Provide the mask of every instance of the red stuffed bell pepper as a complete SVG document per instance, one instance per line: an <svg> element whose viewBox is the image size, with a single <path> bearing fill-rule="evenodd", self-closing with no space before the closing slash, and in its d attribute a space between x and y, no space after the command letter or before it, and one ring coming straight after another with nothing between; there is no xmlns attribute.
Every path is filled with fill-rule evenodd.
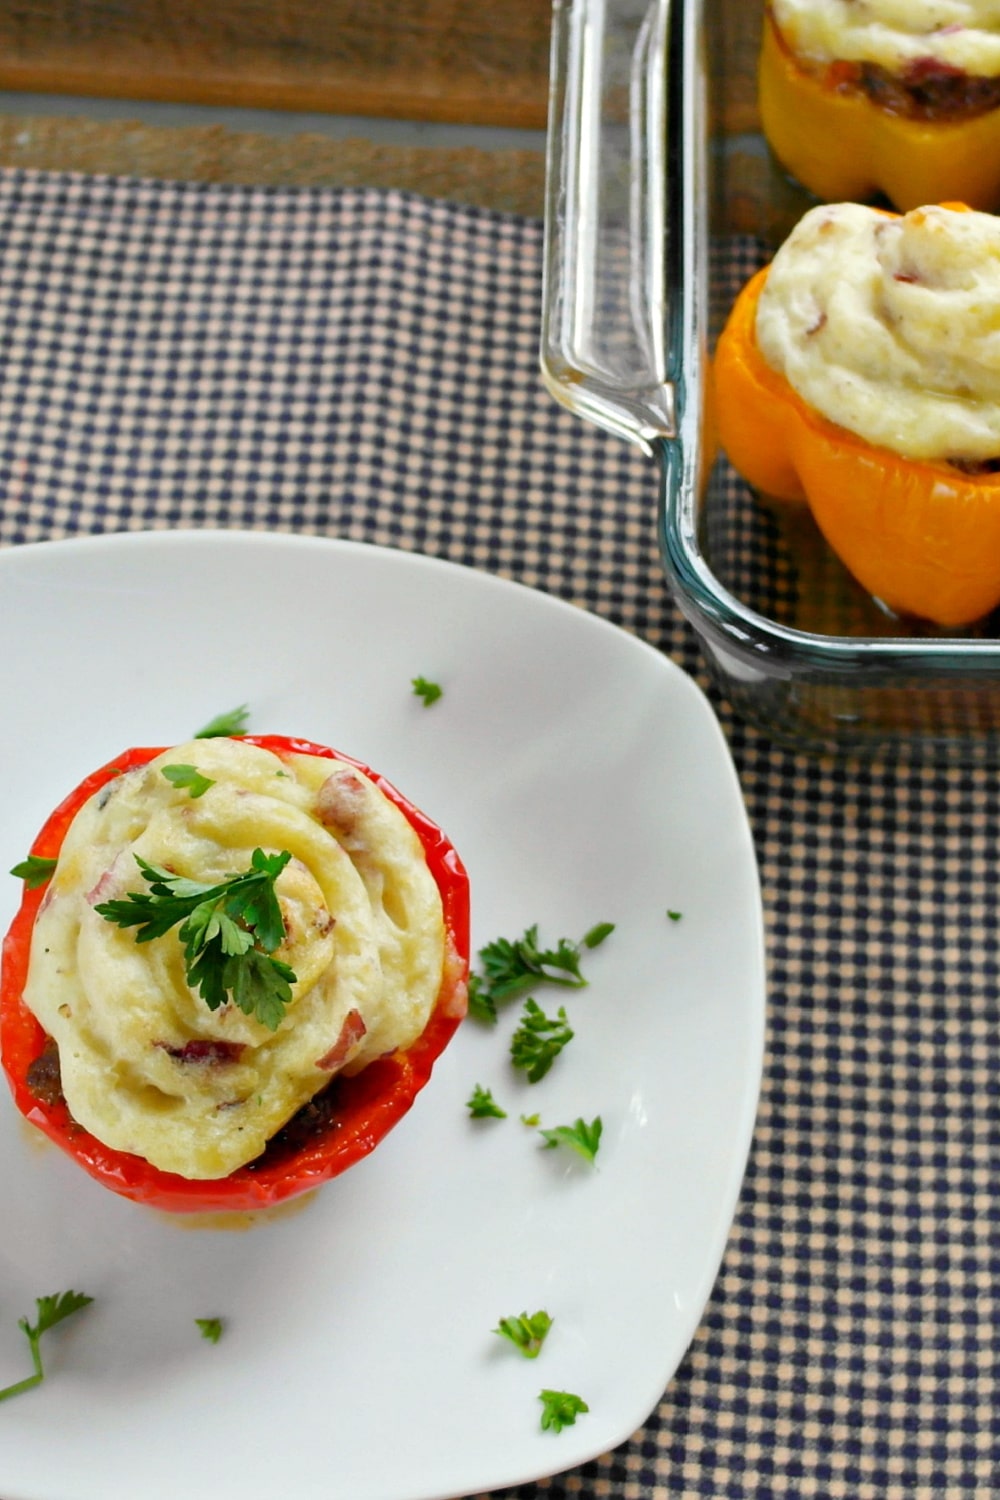
<svg viewBox="0 0 1000 1500"><path fill-rule="evenodd" d="M32 846L35 859L57 861L54 875L27 889L3 945L0 985L0 1056L20 1112L100 1182L128 1198L173 1212L255 1211L317 1187L368 1154L408 1110L465 1013L469 949L469 891L465 868L445 835L390 784L357 761L311 742L276 735L194 741L176 751L134 748L86 778L51 815ZM214 926L205 927L206 905L184 925L136 939L140 918L166 921L174 898L191 898L185 875L216 895ZM67 944L96 967L96 986L59 961ZM227 943L249 955L247 972L223 950ZM32 977L33 941L50 973ZM279 927L266 940L269 892ZM101 1136L76 1115L98 1116ZM51 1007L51 1028L34 1013Z"/></svg>

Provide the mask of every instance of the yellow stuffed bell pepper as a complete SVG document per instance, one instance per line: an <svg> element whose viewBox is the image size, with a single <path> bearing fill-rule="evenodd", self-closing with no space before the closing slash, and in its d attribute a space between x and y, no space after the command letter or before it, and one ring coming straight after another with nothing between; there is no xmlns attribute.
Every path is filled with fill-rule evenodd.
<svg viewBox="0 0 1000 1500"><path fill-rule="evenodd" d="M744 287L718 343L713 363L713 408L719 441L732 464L752 487L779 500L808 503L816 522L834 552L868 592L898 614L925 619L950 628L971 624L1000 604L1000 472L965 473L947 462L913 460L871 443L823 417L799 396L787 379L769 366L758 348L755 325L758 302L768 274L766 267Z"/></svg>
<svg viewBox="0 0 1000 1500"><path fill-rule="evenodd" d="M882 193L901 211L948 198L961 200L973 208L991 210L1000 207L1000 106L960 114L955 117L917 118L885 108L857 85L851 65L835 63L815 68L804 65L786 43L769 11L765 19L758 71L759 107L764 134L780 163L805 187L823 201L867 201Z"/></svg>

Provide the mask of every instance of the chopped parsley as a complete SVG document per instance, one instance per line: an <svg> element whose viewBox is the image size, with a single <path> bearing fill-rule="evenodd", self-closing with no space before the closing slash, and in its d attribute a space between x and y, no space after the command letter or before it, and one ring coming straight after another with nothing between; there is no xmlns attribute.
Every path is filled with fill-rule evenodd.
<svg viewBox="0 0 1000 1500"><path fill-rule="evenodd" d="M560 1006L556 1018L548 1017L533 999L529 998L525 1003L519 1027L514 1033L510 1045L511 1062L515 1068L525 1070L529 1083L536 1083L547 1074L557 1056L572 1038L574 1034L568 1023L565 1008Z"/></svg>
<svg viewBox="0 0 1000 1500"><path fill-rule="evenodd" d="M201 1337L214 1344L218 1343L223 1331L223 1323L220 1317L208 1317L206 1318L195 1318L195 1322L201 1333Z"/></svg>
<svg viewBox="0 0 1000 1500"><path fill-rule="evenodd" d="M467 1102L467 1107L472 1118L507 1118L507 1112L500 1107L494 1099L491 1090L482 1088L478 1083L474 1088L472 1094Z"/></svg>
<svg viewBox="0 0 1000 1500"><path fill-rule="evenodd" d="M23 879L28 889L35 889L43 885L49 880L57 865L57 860L53 858L29 855L26 859L12 867L9 873L18 878Z"/></svg>
<svg viewBox="0 0 1000 1500"><path fill-rule="evenodd" d="M539 1399L543 1404L541 1419L541 1428L559 1433L564 1427L574 1425L578 1415L589 1412L589 1406L580 1396L570 1392L544 1389L539 1394Z"/></svg>
<svg viewBox="0 0 1000 1500"><path fill-rule="evenodd" d="M219 737L238 737L245 733L249 717L249 707L245 704L215 717L194 735L194 739L205 739Z"/></svg>
<svg viewBox="0 0 1000 1500"><path fill-rule="evenodd" d="M253 851L250 870L211 886L170 873L136 856L136 861L150 888L148 892L130 892L125 898L97 904L93 910L121 928L137 927L136 942L146 942L161 936L179 924L178 935L184 948L187 981L213 1011L231 1000L246 1014L253 1016L270 1030L276 1030L284 1015L296 976L289 966L271 956L286 934L273 883L291 857L288 851L269 856L258 848Z"/></svg>
<svg viewBox="0 0 1000 1500"><path fill-rule="evenodd" d="M588 1125L582 1118L578 1118L572 1126L558 1126L551 1129L543 1129L539 1132L546 1141L546 1150L562 1146L572 1150L591 1163L595 1160L599 1147L603 1128L602 1117L598 1116Z"/></svg>
<svg viewBox="0 0 1000 1500"><path fill-rule="evenodd" d="M501 1318L497 1327L492 1332L509 1340L525 1358L536 1359L553 1322L549 1314L542 1309L531 1315L524 1311L521 1315Z"/></svg>
<svg viewBox="0 0 1000 1500"><path fill-rule="evenodd" d="M37 1321L33 1326L26 1316L19 1319L18 1325L26 1335L29 1344L34 1373L17 1382L0 1389L0 1401L20 1394L42 1383L44 1375L40 1346L41 1336L62 1321L93 1301L91 1297L71 1290L63 1293L36 1298Z"/></svg>
<svg viewBox="0 0 1000 1500"><path fill-rule="evenodd" d="M192 800L201 797L215 782L201 774L195 766L187 764L178 764L162 767L162 774L175 788L187 790Z"/></svg>
<svg viewBox="0 0 1000 1500"><path fill-rule="evenodd" d="M412 688L415 695L423 700L424 707L430 707L443 696L443 690L440 685L421 676L418 676L412 679Z"/></svg>

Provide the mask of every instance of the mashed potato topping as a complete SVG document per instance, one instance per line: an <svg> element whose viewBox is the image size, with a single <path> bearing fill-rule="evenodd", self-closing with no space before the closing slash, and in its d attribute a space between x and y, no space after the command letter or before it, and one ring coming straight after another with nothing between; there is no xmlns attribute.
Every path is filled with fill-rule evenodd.
<svg viewBox="0 0 1000 1500"><path fill-rule="evenodd" d="M270 1137L339 1070L352 1074L380 1055L410 1045L423 1032L437 999L447 958L441 898L417 835L401 812L367 776L346 762L304 754L281 756L241 740L209 739L178 746L107 784L82 807L69 828L34 930L25 1003L58 1046L63 1094L73 1118L108 1146L144 1157L157 1168L193 1179L223 1178L260 1154ZM216 882L247 870L256 847L293 856L274 885L285 924L285 940L274 955L295 970L292 1000L274 1032L230 1003L213 1012L186 981L183 949L175 930L144 943L94 912L96 904L148 889L134 857L200 882ZM214 784L196 798L161 774L173 765L192 765Z"/></svg>
<svg viewBox="0 0 1000 1500"><path fill-rule="evenodd" d="M1000 76L1000 0L772 0L772 14L783 37L798 57L821 64L839 60L878 65L899 76L915 65L929 61L979 77Z"/></svg>
<svg viewBox="0 0 1000 1500"><path fill-rule="evenodd" d="M761 293L756 322L757 344L767 363L787 379L805 402L833 422L871 442L910 458L978 463L1000 457L1000 220L989 215L928 206L894 219L853 203L819 207L806 214L775 256Z"/></svg>

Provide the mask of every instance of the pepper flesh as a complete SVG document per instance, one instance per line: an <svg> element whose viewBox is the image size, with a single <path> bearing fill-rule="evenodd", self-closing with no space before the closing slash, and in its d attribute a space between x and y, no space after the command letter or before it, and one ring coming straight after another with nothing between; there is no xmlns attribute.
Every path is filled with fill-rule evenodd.
<svg viewBox="0 0 1000 1500"><path fill-rule="evenodd" d="M961 119L925 121L888 112L858 90L837 87L836 70L815 74L800 66L769 13L765 19L758 69L758 98L763 132L780 163L806 188L823 201L867 201L882 193L902 212L947 198L961 200L970 207L990 212L1000 206L1000 107Z"/></svg>
<svg viewBox="0 0 1000 1500"><path fill-rule="evenodd" d="M947 463L911 460L874 445L826 419L802 400L786 378L768 365L758 347L755 332L757 304L768 272L765 267L742 289L717 345L713 365L713 408L719 441L733 466L754 488L781 501L807 502L827 542L864 589L897 614L913 616L950 628L971 624L1000 604L1000 473L965 474Z"/></svg>
<svg viewBox="0 0 1000 1500"><path fill-rule="evenodd" d="M470 940L468 876L455 850L442 831L384 778L350 757L298 737L245 735L241 739L279 755L304 754L339 760L360 770L400 809L419 837L427 863L441 894L446 936L446 961L439 994L426 1028L409 1048L377 1059L354 1076L337 1079L336 1113L324 1130L289 1154L242 1167L222 1180L192 1180L157 1169L140 1157L109 1148L76 1123L61 1099L51 1104L38 1098L28 1086L28 1071L46 1046L47 1035L21 999L28 972L32 929L47 887L26 890L3 944L0 978L0 1053L15 1102L21 1113L102 1184L132 1200L174 1213L259 1210L307 1192L347 1169L371 1151L408 1110L464 1016ZM55 859L77 810L109 780L162 754L162 747L131 749L91 774L54 810L33 843L31 854Z"/></svg>

